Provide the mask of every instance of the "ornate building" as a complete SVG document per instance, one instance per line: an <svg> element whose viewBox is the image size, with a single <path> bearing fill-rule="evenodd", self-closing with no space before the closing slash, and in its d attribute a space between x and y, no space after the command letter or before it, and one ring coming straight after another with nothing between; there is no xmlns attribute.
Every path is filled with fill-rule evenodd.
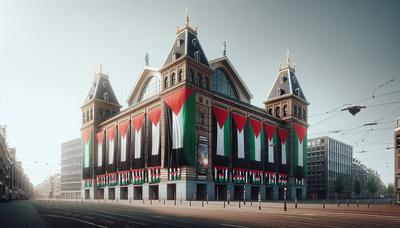
<svg viewBox="0 0 400 228"><path fill-rule="evenodd" d="M101 71L95 75L95 79L82 107L82 196L86 199L164 199L168 200L179 199L187 200L202 199L229 200L257 199L259 194L264 199L282 199L286 188L290 199L305 197L305 177L307 170L307 101L295 75L295 68L289 57L285 66L281 66L276 80L262 109L251 104L252 94L224 52L222 57L209 61L200 44L196 30L189 26L189 19L186 15L185 25L177 29L176 38L163 66L159 70L145 66L129 95L127 109L122 110L114 93L108 76Z"/></svg>

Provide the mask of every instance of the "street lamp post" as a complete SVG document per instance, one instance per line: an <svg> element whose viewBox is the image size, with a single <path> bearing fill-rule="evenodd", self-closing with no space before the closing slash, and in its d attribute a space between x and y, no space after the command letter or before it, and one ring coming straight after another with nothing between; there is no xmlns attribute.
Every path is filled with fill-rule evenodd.
<svg viewBox="0 0 400 228"><path fill-rule="evenodd" d="M284 211L287 211L287 205L286 198L287 198L286 195L287 189L285 186L284 191Z"/></svg>

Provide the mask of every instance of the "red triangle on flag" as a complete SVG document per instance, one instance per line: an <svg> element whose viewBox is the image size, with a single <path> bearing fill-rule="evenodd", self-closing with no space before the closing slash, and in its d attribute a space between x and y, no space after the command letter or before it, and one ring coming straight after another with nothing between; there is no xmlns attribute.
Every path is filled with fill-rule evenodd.
<svg viewBox="0 0 400 228"><path fill-rule="evenodd" d="M267 136L270 142L271 141L272 141L273 138L275 133L275 126L268 123L264 123L265 130L267 134Z"/></svg>
<svg viewBox="0 0 400 228"><path fill-rule="evenodd" d="M283 144L285 144L288 136L288 131L284 129L280 128L278 128L278 134L280 139Z"/></svg>
<svg viewBox="0 0 400 228"><path fill-rule="evenodd" d="M87 144L89 140L91 131L91 127L88 128L84 130L82 130L82 133L85 144Z"/></svg>
<svg viewBox="0 0 400 228"><path fill-rule="evenodd" d="M118 128L120 133L122 137L126 137L124 136L126 135L129 124L129 120L125 120L127 121L124 121L120 123L119 122Z"/></svg>
<svg viewBox="0 0 400 228"><path fill-rule="evenodd" d="M229 116L229 111L225 109L217 107L218 106L213 106L212 109L215 117L219 126L219 128L222 128L226 121L228 116Z"/></svg>
<svg viewBox="0 0 400 228"><path fill-rule="evenodd" d="M296 131L299 142L302 143L303 140L306 133L306 131L307 129L303 126L299 124L295 123L294 125L295 131Z"/></svg>
<svg viewBox="0 0 400 228"><path fill-rule="evenodd" d="M140 114L138 115L134 117L133 116L132 123L132 124L136 132L137 132L141 129L144 119L144 114Z"/></svg>
<svg viewBox="0 0 400 228"><path fill-rule="evenodd" d="M250 118L250 123L253 129L255 135L258 139L258 137L261 131L262 125L261 121L260 121L253 119Z"/></svg>
<svg viewBox="0 0 400 228"><path fill-rule="evenodd" d="M110 127L108 130L107 128L107 133L108 139L113 140L115 139L115 136L116 126L114 126Z"/></svg>
<svg viewBox="0 0 400 228"><path fill-rule="evenodd" d="M170 95L164 99L164 100L174 113L176 115L178 115L187 99L192 93L192 89L188 88L184 88Z"/></svg>
<svg viewBox="0 0 400 228"><path fill-rule="evenodd" d="M246 116L245 116L232 112L232 117L235 122L237 128L239 132L243 132L242 131L246 123Z"/></svg>
<svg viewBox="0 0 400 228"><path fill-rule="evenodd" d="M102 132L98 132L96 135L96 139L98 143L102 143L104 138L104 131L100 131Z"/></svg>
<svg viewBox="0 0 400 228"><path fill-rule="evenodd" d="M160 119L161 113L161 109L159 108L155 108L151 110L147 113L147 115L152 123L156 126L158 123Z"/></svg>

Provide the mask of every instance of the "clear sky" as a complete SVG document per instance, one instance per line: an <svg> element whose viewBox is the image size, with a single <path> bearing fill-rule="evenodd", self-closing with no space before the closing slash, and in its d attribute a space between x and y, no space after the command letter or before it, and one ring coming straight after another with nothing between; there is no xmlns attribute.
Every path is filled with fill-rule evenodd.
<svg viewBox="0 0 400 228"><path fill-rule="evenodd" d="M175 37L176 27L183 24L186 5L190 11L190 24L198 27L199 39L209 61L222 55L222 42L227 41L227 55L253 94L253 104L261 107L277 75L279 64L285 60L286 50L290 49L294 57L298 79L309 102L310 125L309 138L328 131L354 128L378 119L379 124L373 127L362 127L352 131L326 134L354 146L354 155L369 167L378 171L385 183L393 182L393 149L385 149L393 146L393 129L395 117L400 116L400 103L368 107L355 116L342 112L312 117L311 115L328 111L338 106L372 96L374 89L389 80L394 81L376 90L377 95L400 90L400 44L400 1L208 1L151 1L71 0L67 1L47 0L0 0L0 124L7 124L9 144L17 148L17 154L33 183L37 184L58 168L62 142L80 137L80 108L101 63L105 72L109 72L111 83L120 102L125 107L128 94L143 66L145 53L149 51L151 67L159 68L165 59ZM400 92L368 100L357 104L373 105L400 101ZM320 123L332 114L336 115Z"/></svg>

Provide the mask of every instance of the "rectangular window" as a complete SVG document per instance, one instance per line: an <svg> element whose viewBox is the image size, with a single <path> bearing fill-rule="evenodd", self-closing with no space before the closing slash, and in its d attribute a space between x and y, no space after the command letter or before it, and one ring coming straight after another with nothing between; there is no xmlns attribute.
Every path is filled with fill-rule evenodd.
<svg viewBox="0 0 400 228"><path fill-rule="evenodd" d="M199 51L196 51L194 54L195 60L200 61L200 55Z"/></svg>

